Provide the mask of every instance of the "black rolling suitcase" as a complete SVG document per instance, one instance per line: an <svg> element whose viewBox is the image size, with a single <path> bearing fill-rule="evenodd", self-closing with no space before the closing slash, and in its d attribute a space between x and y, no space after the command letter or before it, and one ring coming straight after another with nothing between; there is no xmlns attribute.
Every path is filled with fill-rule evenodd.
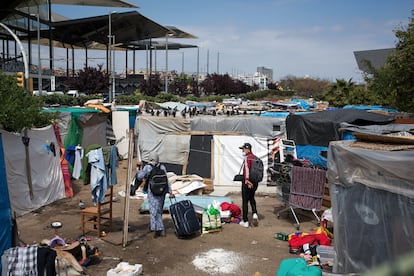
<svg viewBox="0 0 414 276"><path fill-rule="evenodd" d="M189 237L194 235L200 232L200 225L195 210L191 201L189 200L183 200L179 201L175 200L174 204L171 200L171 204L169 208L169 211L173 221L177 237L182 238Z"/></svg>

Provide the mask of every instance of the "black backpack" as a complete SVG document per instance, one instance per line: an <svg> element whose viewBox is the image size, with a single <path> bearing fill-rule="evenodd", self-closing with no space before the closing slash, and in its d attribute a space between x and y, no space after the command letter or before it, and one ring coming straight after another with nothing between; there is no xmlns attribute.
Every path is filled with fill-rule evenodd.
<svg viewBox="0 0 414 276"><path fill-rule="evenodd" d="M257 157L255 157L252 162L249 174L249 179L251 182L258 183L262 181L263 180L264 172L264 167L263 163L261 159Z"/></svg>
<svg viewBox="0 0 414 276"><path fill-rule="evenodd" d="M160 164L156 164L158 165L151 165L152 169L148 177L148 181L150 186L150 189L153 194L157 196L161 196L166 194L167 192L168 194L168 179L166 174L164 170L162 169Z"/></svg>

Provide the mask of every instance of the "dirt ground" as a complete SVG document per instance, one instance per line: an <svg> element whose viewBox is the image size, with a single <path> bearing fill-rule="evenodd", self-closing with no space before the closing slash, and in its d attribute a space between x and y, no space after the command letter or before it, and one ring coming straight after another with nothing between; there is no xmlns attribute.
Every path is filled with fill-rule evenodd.
<svg viewBox="0 0 414 276"><path fill-rule="evenodd" d="M167 231L167 236L154 239L152 233L148 232L149 222L149 214L140 214L139 209L143 200L130 200L128 246L122 247L122 236L124 199L117 192L125 190L127 160L122 160L119 165L118 172L118 184L113 192L117 199L114 203L114 220L112 232L107 232L107 238L110 242L100 238L92 232L86 235L91 238L89 245L98 247L101 254L98 262L84 268L87 275L105 275L108 270L116 267L120 261L143 265L143 275L253 275L256 271L264 275L275 275L280 263L283 259L299 257L289 253L288 243L274 238L277 232L291 233L296 231L293 217L284 215L277 219L277 212L284 207L283 203L276 193L258 193L256 198L260 222L258 227L244 228L237 224L224 224L221 232L198 235L190 239L179 239L175 236L173 223L168 213L164 213L164 221ZM57 233L68 243L78 238L82 233L80 226L81 217L79 205L79 200L85 201L86 206L91 206L90 185L85 185L80 181L73 181L74 197L61 200L18 218L17 223L21 239L28 244L35 244L44 239L51 239L54 235L54 231L50 226L53 221L61 221L63 226ZM310 231L316 227L315 220L303 213L299 218L301 222L300 231ZM239 191L228 194L236 205L241 206L241 196ZM218 256L211 259L205 258L211 256Z"/></svg>

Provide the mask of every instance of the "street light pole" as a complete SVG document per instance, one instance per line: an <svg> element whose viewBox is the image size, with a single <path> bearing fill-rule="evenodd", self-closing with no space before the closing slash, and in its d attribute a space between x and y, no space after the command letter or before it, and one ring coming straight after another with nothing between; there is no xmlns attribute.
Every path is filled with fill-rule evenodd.
<svg viewBox="0 0 414 276"><path fill-rule="evenodd" d="M168 38L169 34L167 32L166 37L166 63L165 80L165 93L168 93Z"/></svg>
<svg viewBox="0 0 414 276"><path fill-rule="evenodd" d="M38 10L37 17L37 31L38 49L38 85L39 95L42 95L42 80L41 63L41 58L40 53L41 55L40 44L40 21L39 12Z"/></svg>
<svg viewBox="0 0 414 276"><path fill-rule="evenodd" d="M219 52L217 52L217 74L219 74Z"/></svg>
<svg viewBox="0 0 414 276"><path fill-rule="evenodd" d="M112 35L112 14L116 12L113 11L109 13L108 20L108 69L109 79L108 94L109 102L112 102L112 92L115 96L114 90L115 92L115 83L113 75L113 63L114 63L112 59L113 57L112 51L114 39Z"/></svg>
<svg viewBox="0 0 414 276"><path fill-rule="evenodd" d="M182 74L184 74L184 52L182 52Z"/></svg>
<svg viewBox="0 0 414 276"><path fill-rule="evenodd" d="M112 100L112 93L111 89L112 75L112 45L111 47L112 41L112 21L111 17L112 11L111 13L110 11L108 21L109 19L108 26L108 66L109 80L108 93L109 101L111 104Z"/></svg>
<svg viewBox="0 0 414 276"><path fill-rule="evenodd" d="M115 41L115 35L111 36L113 37L112 50L113 50L112 59L113 57L112 66L112 93L113 93L112 98L113 102L115 99L115 95L116 81L115 76L116 78L115 67L115 47L114 49Z"/></svg>

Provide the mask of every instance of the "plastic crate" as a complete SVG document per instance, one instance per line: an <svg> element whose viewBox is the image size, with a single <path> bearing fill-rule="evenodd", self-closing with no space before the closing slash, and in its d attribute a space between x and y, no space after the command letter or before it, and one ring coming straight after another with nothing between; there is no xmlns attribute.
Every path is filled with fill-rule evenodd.
<svg viewBox="0 0 414 276"><path fill-rule="evenodd" d="M329 246L319 245L318 247L317 245L316 251L319 256L322 265L323 264L328 263L328 262L333 263L336 256L336 253L333 246Z"/></svg>

